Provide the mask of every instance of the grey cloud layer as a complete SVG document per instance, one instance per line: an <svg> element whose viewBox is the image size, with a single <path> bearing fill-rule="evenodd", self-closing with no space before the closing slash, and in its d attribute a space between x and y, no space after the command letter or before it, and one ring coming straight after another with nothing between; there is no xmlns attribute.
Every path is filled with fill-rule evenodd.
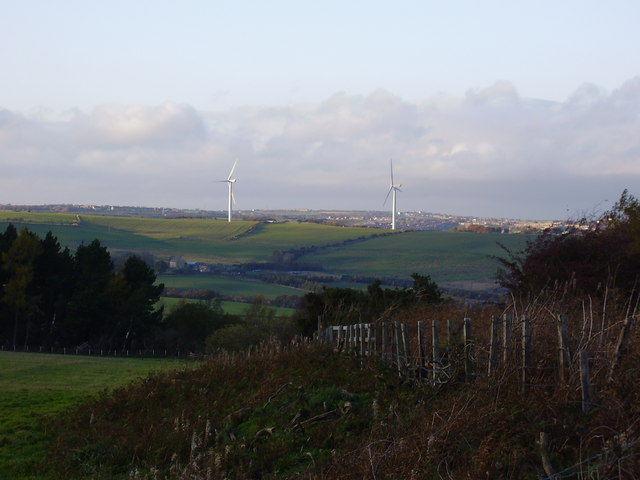
<svg viewBox="0 0 640 480"><path fill-rule="evenodd" d="M541 189L562 186L573 201L594 204L627 188L638 189L640 176L640 76L608 94L592 84L580 87L566 102L558 103L521 98L513 85L501 81L483 90L471 91L463 98L440 95L418 102L408 102L381 89L363 97L338 93L320 103L267 108L249 107L220 112L205 112L186 105L167 103L157 106L104 105L89 112L71 112L59 118L32 116L0 109L0 203L48 203L61 202L182 206L224 209L224 191L217 198L215 181L224 178L233 160L239 158L237 191L241 208L300 208L378 209L388 180L388 160L393 156L399 180L406 186L400 204L403 209L464 213L465 205L459 202L474 192L465 213L546 217L558 214L550 202L563 203L563 198L548 195L547 203L539 198ZM500 190L506 191L521 184L522 203L501 197ZM589 197L581 189L587 184L603 187ZM464 195L447 191L464 187L469 191ZM486 185L495 185L497 192L485 191Z"/></svg>

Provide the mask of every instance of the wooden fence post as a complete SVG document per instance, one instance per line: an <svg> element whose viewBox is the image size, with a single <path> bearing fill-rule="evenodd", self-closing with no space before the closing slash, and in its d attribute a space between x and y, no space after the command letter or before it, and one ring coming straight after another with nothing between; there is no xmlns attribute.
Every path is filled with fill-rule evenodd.
<svg viewBox="0 0 640 480"><path fill-rule="evenodd" d="M498 360L499 329L500 323L500 318L493 315L491 324L490 339L489 362L487 374L490 376L494 373Z"/></svg>
<svg viewBox="0 0 640 480"><path fill-rule="evenodd" d="M457 343L457 334L456 323L454 319L448 319L447 322L447 339L448 345L450 349Z"/></svg>
<svg viewBox="0 0 640 480"><path fill-rule="evenodd" d="M351 327L352 332L351 336L352 344L352 349L353 353L357 354L358 352L358 338L357 334L358 334L357 328L357 324L352 324Z"/></svg>
<svg viewBox="0 0 640 480"><path fill-rule="evenodd" d="M524 392L527 388L530 381L529 370L530 370L531 354L531 330L530 319L528 315L523 315L522 318L522 391Z"/></svg>
<svg viewBox="0 0 640 480"><path fill-rule="evenodd" d="M376 355L377 353L377 325L373 323L369 323L369 355Z"/></svg>
<svg viewBox="0 0 640 480"><path fill-rule="evenodd" d="M351 351L352 333L351 329L351 325L345 325L345 352L349 353L350 355Z"/></svg>
<svg viewBox="0 0 640 480"><path fill-rule="evenodd" d="M337 339L337 344L336 348L339 353L343 350L344 334L344 326L340 325L338 328Z"/></svg>
<svg viewBox="0 0 640 480"><path fill-rule="evenodd" d="M350 324L350 347L351 353L357 354L357 326L356 324L352 324L351 326Z"/></svg>
<svg viewBox="0 0 640 480"><path fill-rule="evenodd" d="M317 336L318 340L322 342L323 341L322 334L323 326L322 319L322 315L318 315L317 318Z"/></svg>
<svg viewBox="0 0 640 480"><path fill-rule="evenodd" d="M385 322L383 322L381 327L382 329L381 336L382 336L381 340L382 344L381 346L383 359L388 360L389 357L388 352L388 324Z"/></svg>
<svg viewBox="0 0 640 480"><path fill-rule="evenodd" d="M424 321L417 321L417 330L418 352L418 378L422 379L426 361L426 355L424 341Z"/></svg>
<svg viewBox="0 0 640 480"><path fill-rule="evenodd" d="M510 360L512 347L512 318L511 314L504 313L503 318L503 326L502 333L503 337L502 341L503 351L503 363L508 364Z"/></svg>
<svg viewBox="0 0 640 480"><path fill-rule="evenodd" d="M406 371L408 371L409 366L411 362L411 349L409 331L407 323L401 323L401 334L402 342L404 357L404 366Z"/></svg>
<svg viewBox="0 0 640 480"><path fill-rule="evenodd" d="M351 324L353 325L349 325L349 353L352 353L354 349L355 343L355 325Z"/></svg>
<svg viewBox="0 0 640 480"><path fill-rule="evenodd" d="M401 360L402 356L401 351L400 337L399 330L399 325L397 321L393 321L393 343L395 350L395 358L399 375L402 376L402 365Z"/></svg>
<svg viewBox="0 0 640 480"><path fill-rule="evenodd" d="M615 372L622 359L622 357L626 354L629 337L631 326L633 322L633 317L628 317L624 320L622 329L620 332L618 339L614 358L611 364L608 377L608 382L613 381Z"/></svg>
<svg viewBox="0 0 640 480"><path fill-rule="evenodd" d="M435 382L439 377L440 356L439 343L439 323L437 319L432 319L432 368L433 366L432 374L432 378Z"/></svg>
<svg viewBox="0 0 640 480"><path fill-rule="evenodd" d="M326 340L326 341L332 348L333 346L334 339L333 330L333 326L327 326L326 328L325 326L326 336L325 334Z"/></svg>
<svg viewBox="0 0 640 480"><path fill-rule="evenodd" d="M588 350L584 349L580 351L580 376L581 380L582 402L582 411L586 413L590 408L591 404L590 385L589 360L589 355Z"/></svg>
<svg viewBox="0 0 640 480"><path fill-rule="evenodd" d="M566 380L566 371L570 364L570 354L568 345L567 324L567 316L561 313L558 317L558 323L557 327L558 331L559 353L559 380L564 384Z"/></svg>
<svg viewBox="0 0 640 480"><path fill-rule="evenodd" d="M471 318L465 317L463 321L463 332L464 354L464 358L465 378L468 383L471 379L473 374L472 353L472 341L471 322Z"/></svg>
<svg viewBox="0 0 640 480"><path fill-rule="evenodd" d="M360 323L358 325L359 351L359 353L361 357L363 357L365 352L364 324Z"/></svg>

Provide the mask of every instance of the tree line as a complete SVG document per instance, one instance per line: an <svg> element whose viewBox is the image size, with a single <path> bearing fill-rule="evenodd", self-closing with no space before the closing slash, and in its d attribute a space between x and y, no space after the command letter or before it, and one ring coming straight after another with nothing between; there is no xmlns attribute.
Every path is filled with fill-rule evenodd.
<svg viewBox="0 0 640 480"><path fill-rule="evenodd" d="M38 345L47 347L88 345L111 350L123 350L148 347L161 321L163 312L155 307L165 286L156 283L156 273L139 256L130 256L119 268L115 268L109 252L97 239L86 245L82 244L73 252L61 246L57 238L50 232L43 238L25 228L18 231L11 223L0 236L0 344L7 346L19 346Z"/></svg>
<svg viewBox="0 0 640 480"><path fill-rule="evenodd" d="M398 310L408 309L422 305L437 305L443 302L442 292L436 283L427 275L413 273L411 277L413 281L410 288L382 288L380 279L375 280L364 290L336 287L324 288L319 292L311 292L302 297L299 310L295 312L294 319L303 333L309 335L318 327L318 320L327 325L343 325L374 322L385 315L389 315Z"/></svg>
<svg viewBox="0 0 640 480"><path fill-rule="evenodd" d="M242 316L225 314L215 292L203 291L199 302L182 301L166 314L162 307L156 307L165 285L156 283L156 273L141 256L131 255L117 269L108 250L97 238L87 245L82 244L73 252L61 246L57 238L50 232L43 238L25 228L18 231L11 223L0 236L0 345L6 348L35 346L60 348L65 347L108 351L153 350L172 352L199 352L246 348L275 336L286 341L298 332L291 320L278 318L263 297L255 298ZM278 300L291 306L297 306L298 296Z"/></svg>

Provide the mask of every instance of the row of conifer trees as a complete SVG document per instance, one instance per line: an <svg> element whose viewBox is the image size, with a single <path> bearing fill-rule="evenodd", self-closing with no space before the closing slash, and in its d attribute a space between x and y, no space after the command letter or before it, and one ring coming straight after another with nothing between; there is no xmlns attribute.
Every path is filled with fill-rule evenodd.
<svg viewBox="0 0 640 480"><path fill-rule="evenodd" d="M162 317L162 311L155 308L164 287L156 284L156 273L140 258L132 255L116 270L109 251L97 239L86 245L81 243L74 252L63 246L50 231L43 238L24 227L19 231L10 224L0 236L0 346L22 348L34 345L49 347L70 347L86 344L96 349L123 350L131 348L146 348Z"/></svg>

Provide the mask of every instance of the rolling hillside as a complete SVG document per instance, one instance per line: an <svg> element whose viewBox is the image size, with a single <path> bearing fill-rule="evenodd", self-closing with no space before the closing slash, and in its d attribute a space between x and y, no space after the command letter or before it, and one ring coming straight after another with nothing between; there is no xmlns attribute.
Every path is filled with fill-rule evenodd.
<svg viewBox="0 0 640 480"><path fill-rule="evenodd" d="M82 243L88 243L97 238L113 252L149 252L159 257L182 256L188 261L229 264L266 260L274 250L296 248L312 244L321 245L380 234L379 230L353 227L349 228L326 226L310 223L285 223L265 224L247 221L236 221L229 223L225 221L208 219L174 218L169 219L52 214L0 211L0 228L4 230L10 222L18 228L25 226L37 233L43 235L50 230L56 235L62 244L73 248Z"/></svg>
<svg viewBox="0 0 640 480"><path fill-rule="evenodd" d="M188 218L145 218L17 212L0 211L0 229L4 230L10 221L18 228L25 226L41 235L51 230L63 244L72 249L83 242L88 243L97 238L114 253L148 253L164 261L173 256L180 256L187 261L224 265L270 262L275 251L294 251L296 262L312 265L326 274L408 279L412 272L428 274L442 286L472 290L492 288L496 265L491 256L504 254L497 241L516 251L524 246L528 236L424 231L390 233L380 229L329 226L302 222L266 223ZM160 278L169 286L215 290L224 295L247 297L261 293L271 298L280 294L301 294L305 291L248 279L246 274L226 275L191 275L176 282L177 278Z"/></svg>
<svg viewBox="0 0 640 480"><path fill-rule="evenodd" d="M405 277L412 272L426 272L439 283L450 282L485 282L491 279L497 268L492 256L505 254L498 244L498 241L511 249L518 250L523 247L530 236L520 235L482 234L433 231L417 231L395 235L369 239L365 241L338 247L331 247L300 257L301 261L323 265L326 270L337 273L353 275L362 274L381 277Z"/></svg>

